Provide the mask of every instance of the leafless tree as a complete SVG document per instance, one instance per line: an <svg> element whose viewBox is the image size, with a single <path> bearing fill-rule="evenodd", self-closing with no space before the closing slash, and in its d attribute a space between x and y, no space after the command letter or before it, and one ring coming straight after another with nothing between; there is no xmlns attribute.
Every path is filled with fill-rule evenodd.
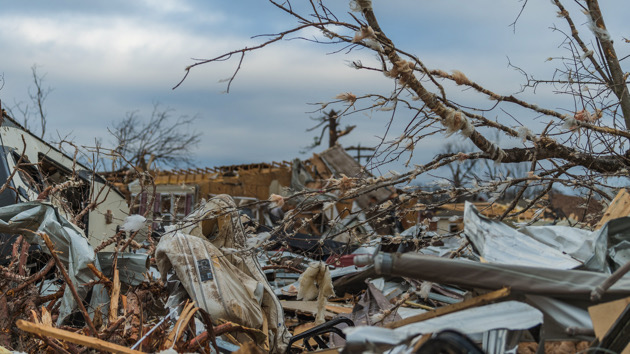
<svg viewBox="0 0 630 354"><path fill-rule="evenodd" d="M45 107L45 102L48 96L53 90L51 87L44 87L44 81L47 74L40 75L37 71L38 65L33 63L31 70L34 87L29 87L28 92L30 102L26 103L15 100L13 107L5 107L10 116L15 117L17 116L13 113L17 110L22 118L22 122L25 128L29 130L30 121L33 119L39 120L41 131L39 136L43 139L46 133L47 117L47 113Z"/></svg>
<svg viewBox="0 0 630 354"><path fill-rule="evenodd" d="M468 191L472 189L475 178L475 174L473 173L477 167L478 160L464 159L466 160L452 162L444 167L448 170L445 179L449 181L456 201L461 202L475 196L471 195ZM470 148L463 147L456 143L450 142L445 145L442 153L448 155L452 155L459 152L466 151L470 151Z"/></svg>
<svg viewBox="0 0 630 354"><path fill-rule="evenodd" d="M500 193L517 185L515 198L502 217L515 216L514 208L528 187L537 187L539 192L527 201L530 208L557 184L572 188L586 188L599 198L610 199L608 179L613 178L627 178L630 161L628 146L630 122L630 97L627 84L628 73L621 67L627 57L617 53L617 43L607 28L597 0L571 2L571 13L562 0L552 0L562 24L552 29L564 36L561 46L567 50L567 55L551 59L559 65L553 76L540 81L519 68L525 80L523 91L532 91L542 85L551 85L557 94L569 95L574 103L559 108L543 107L524 100L520 94L503 94L470 79L460 71L446 72L438 68L427 68L421 57L397 46L393 38L387 36L388 28L382 28L370 0L355 0L350 2L352 13L332 12L325 1L310 1L306 4L269 0L271 5L295 20L295 24L284 31L263 36L260 44L239 49L208 59L201 59L188 66L182 82L194 67L235 57L241 58L230 83L239 72L245 56L251 52L262 49L284 39L297 37L312 42L337 46L337 52L349 56L354 68L368 72L380 71L395 84L393 91L385 95L372 92L361 94L344 93L337 97L338 102L344 102L355 111L381 110L391 112L389 126L394 122L406 128L403 135L391 141L384 139L376 154L383 163L409 156L406 172L379 179L357 179L329 184L330 188L339 189L341 198L351 198L380 187L395 185L402 188L419 176L456 161L485 161L504 164L528 164L524 177L498 179L491 175L478 183L475 193ZM419 141L437 134L458 135L475 146L476 152L455 152L437 155L429 162L421 165L409 163ZM487 106L472 107L454 96L463 89L469 94L494 101L492 113L497 115L496 119L486 118ZM373 51L374 62L368 64L351 58L356 49ZM398 196L401 201L426 193L409 187L407 194ZM322 36L303 38L299 33L306 29L317 29ZM512 143L498 145L490 137L496 133ZM572 17L585 15L587 22L578 26ZM537 124L528 121L522 112L537 116ZM452 190L446 188L431 193L451 194ZM526 123L512 126L514 121Z"/></svg>
<svg viewBox="0 0 630 354"><path fill-rule="evenodd" d="M328 147L332 147L337 143L338 139L351 133L356 126L354 125L348 125L342 130L339 129L339 117L337 111L331 110L322 116L315 118L310 118L318 123L307 130L308 132L317 130L321 128L320 135L314 137L313 143L304 150L307 151L321 145L323 139L326 132L328 131L329 141Z"/></svg>
<svg viewBox="0 0 630 354"><path fill-rule="evenodd" d="M181 115L174 118L174 110L169 108L162 108L159 104L155 104L150 117L146 120L141 117L137 111L130 112L120 121L114 123L111 133L116 139L112 156L119 155L123 158L114 158L112 165L112 171L122 167L128 162L139 169L145 171L153 167L176 167L190 165L193 160L191 151L200 143L201 132L193 131L192 127L196 117L190 117Z"/></svg>

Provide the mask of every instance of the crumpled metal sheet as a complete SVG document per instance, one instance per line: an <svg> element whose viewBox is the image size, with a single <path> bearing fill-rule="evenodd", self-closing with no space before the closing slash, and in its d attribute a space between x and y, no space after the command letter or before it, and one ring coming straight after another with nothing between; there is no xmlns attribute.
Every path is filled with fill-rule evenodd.
<svg viewBox="0 0 630 354"><path fill-rule="evenodd" d="M137 286L146 280L145 275L149 269L149 255L145 253L139 253L119 252L117 255L117 268L119 271L119 278L122 283L132 286ZM113 256L114 252L99 252L97 255L103 273L110 277L112 276L113 272L112 266L113 264Z"/></svg>
<svg viewBox="0 0 630 354"><path fill-rule="evenodd" d="M604 230L590 231L567 226L529 226L521 228L517 231L543 244L566 254L582 263L581 268L596 271L604 271L608 268L605 261L606 255L606 234ZM546 267L552 264L545 264Z"/></svg>
<svg viewBox="0 0 630 354"><path fill-rule="evenodd" d="M548 297L531 295L525 295L526 302L542 311L544 315L544 338L549 339L558 340L567 339L567 334L566 330L571 327L583 329L593 329L591 318L587 310L586 306L582 308L569 303ZM573 338L580 338L584 340L592 340L593 336L587 336L577 335Z"/></svg>
<svg viewBox="0 0 630 354"><path fill-rule="evenodd" d="M69 276L80 296L84 298L88 291L80 285L98 279L87 266L91 263L100 268L93 249L89 244L87 239L80 229L60 215L57 209L52 204L37 201L33 201L7 206L0 208L0 232L11 234L22 234L30 244L38 243L46 253L51 254L42 238L34 233L40 231L46 233L50 238L61 261L66 268ZM59 324L76 307L76 303L68 287L66 287L60 309ZM102 287L95 287L94 291L98 292Z"/></svg>
<svg viewBox="0 0 630 354"><path fill-rule="evenodd" d="M562 269L585 269L594 271L610 273L609 265L606 260L607 256L611 257L615 264L612 271L626 263L630 258L630 217L619 218L610 221L603 227L598 230L591 231L565 226L527 226L517 230L499 221L489 219L480 214L472 203L466 202L464 217L465 233L481 257L489 262L495 263L521 265Z"/></svg>
<svg viewBox="0 0 630 354"><path fill-rule="evenodd" d="M447 259L410 253L393 255L380 253L374 257L374 269L380 274L401 276L460 286L467 289L483 289L494 290L509 286L513 294L524 294L527 302L545 313L545 337L556 339L571 338L566 332L567 327L592 328L586 309L594 304L590 299L591 291L609 277L605 273L577 270L569 270L501 264L492 264L460 259ZM600 302L605 302L630 296L630 275L629 273L607 290Z"/></svg>
<svg viewBox="0 0 630 354"><path fill-rule="evenodd" d="M491 263L509 264L529 266L540 266L561 269L572 269L581 266L581 262L566 254L560 249L549 246L499 221L489 219L479 213L472 203L466 202L464 214L464 232L482 258Z"/></svg>
<svg viewBox="0 0 630 354"><path fill-rule="evenodd" d="M625 264L630 261L630 217L623 217L611 220L603 226L600 230L603 234L607 236L606 241L607 239L608 256L613 260L614 265L611 270L613 272Z"/></svg>
<svg viewBox="0 0 630 354"><path fill-rule="evenodd" d="M394 329L389 329L371 326L355 327L350 327L343 330L346 335L346 348L358 349L362 347L370 347L369 343L394 346L421 334L432 333L447 329L453 329L466 334L481 333L496 329L521 330L531 328L543 322L543 315L539 310L527 304L516 301L508 301L464 310L420 322L410 324Z"/></svg>

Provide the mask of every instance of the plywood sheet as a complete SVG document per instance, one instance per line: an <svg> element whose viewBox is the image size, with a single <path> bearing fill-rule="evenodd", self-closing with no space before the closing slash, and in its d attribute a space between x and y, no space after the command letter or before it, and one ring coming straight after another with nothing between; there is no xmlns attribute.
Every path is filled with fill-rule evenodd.
<svg viewBox="0 0 630 354"><path fill-rule="evenodd" d="M628 305L630 302L630 297L596 305L588 308L589 314L591 318L596 336L600 340L605 335ZM630 344L623 350L622 354L630 354Z"/></svg>
<svg viewBox="0 0 630 354"><path fill-rule="evenodd" d="M602 218L596 226L596 230L600 228L609 221L613 219L630 215L630 194L627 189L622 189L613 200L605 212Z"/></svg>

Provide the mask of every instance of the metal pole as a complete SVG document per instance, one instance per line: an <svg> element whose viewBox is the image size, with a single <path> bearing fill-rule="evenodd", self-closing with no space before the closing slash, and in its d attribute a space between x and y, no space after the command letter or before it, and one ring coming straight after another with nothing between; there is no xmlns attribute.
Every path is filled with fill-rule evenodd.
<svg viewBox="0 0 630 354"><path fill-rule="evenodd" d="M599 301L604 293L622 277L630 271L630 261L624 265L616 270L612 275L605 280L599 285L591 292L591 301Z"/></svg>

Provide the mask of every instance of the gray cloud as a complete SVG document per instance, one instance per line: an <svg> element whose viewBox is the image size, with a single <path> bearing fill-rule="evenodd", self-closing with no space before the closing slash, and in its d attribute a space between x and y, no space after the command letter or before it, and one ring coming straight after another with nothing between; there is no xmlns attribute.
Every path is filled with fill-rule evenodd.
<svg viewBox="0 0 630 354"><path fill-rule="evenodd" d="M2 1L3 12L0 16L0 43L3 53L0 71L4 73L6 83L0 94L5 105L25 98L30 81L30 66L34 63L41 65L40 72L48 72L47 83L56 90L49 97L49 131L58 130L61 135L71 134L79 143L89 145L98 137L108 142L107 126L134 109L148 116L154 102L160 102L182 114L199 116L196 129L203 132L203 141L196 153L201 166L291 159L299 156L298 151L311 142L313 134L304 132L312 123L308 118L317 107L308 104L330 100L341 92L366 93L374 90L387 95L393 87L391 81L376 73L357 72L347 66L347 60L360 60L374 63L373 55L364 51L326 55L334 49L297 41L283 42L246 57L243 68L235 80L230 94L221 94L227 85L217 81L229 77L236 67L238 58L226 62L211 64L194 69L184 84L176 90L170 90L181 78L193 58L208 58L261 41L250 36L287 29L293 21L262 1L247 1L244 5L221 1L119 1L64 2L35 1L26 6L19 2ZM531 72L550 76L555 64L544 61L563 51L557 47L563 38L547 28L554 23L563 25L548 2L529 2L514 32L508 26L516 18L522 1L500 2L487 0L480 2L458 1L441 2L421 1L394 1L374 4L382 15L381 26L403 49L418 54L428 67L463 71L471 78L505 95L519 90L522 77L507 66L507 58ZM356 124L358 129L341 141L346 145L378 143L390 116L385 112L347 116L341 124ZM602 4L604 12L610 14L608 24L618 40L630 32L630 27L619 14L626 13L630 4ZM413 163L427 162L444 139L436 137L417 147ZM540 105L556 108L566 103L542 87L539 95L523 94ZM454 86L449 94L471 104L480 102L477 96ZM388 139L396 138L412 117L406 113L395 122ZM335 2L332 6L347 13L347 2ZM528 121L534 118L526 115L518 118ZM627 52L628 44L618 44ZM500 112L487 112L493 118Z"/></svg>

